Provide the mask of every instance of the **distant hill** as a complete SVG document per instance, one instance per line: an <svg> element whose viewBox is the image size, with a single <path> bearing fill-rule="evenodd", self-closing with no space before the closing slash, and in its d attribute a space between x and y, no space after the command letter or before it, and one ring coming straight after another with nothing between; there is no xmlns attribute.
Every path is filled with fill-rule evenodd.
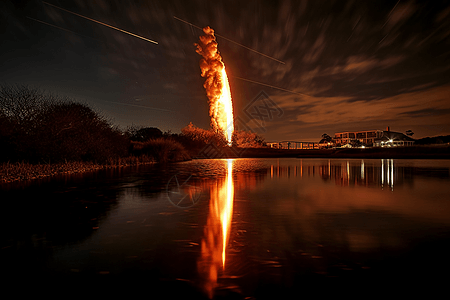
<svg viewBox="0 0 450 300"><path fill-rule="evenodd" d="M447 136L442 136L430 137L422 138L415 141L415 145L421 145L440 144L445 144L450 143L450 135L445 135Z"/></svg>

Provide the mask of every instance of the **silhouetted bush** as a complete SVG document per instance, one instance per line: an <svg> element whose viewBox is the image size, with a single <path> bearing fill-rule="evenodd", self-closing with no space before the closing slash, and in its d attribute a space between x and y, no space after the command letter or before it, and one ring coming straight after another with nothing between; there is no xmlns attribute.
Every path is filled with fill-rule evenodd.
<svg viewBox="0 0 450 300"><path fill-rule="evenodd" d="M151 139L145 142L132 142L133 148L133 154L137 156L141 156L143 155L152 157L155 161L164 163L169 162L182 161L190 159L189 155L185 149L180 143L169 138L158 138L156 139Z"/></svg>
<svg viewBox="0 0 450 300"><path fill-rule="evenodd" d="M163 134L161 130L157 128L153 127L146 127L130 126L126 131L128 138L132 141L144 142L150 139L155 139L163 137Z"/></svg>
<svg viewBox="0 0 450 300"><path fill-rule="evenodd" d="M223 147L227 145L227 141L222 133L216 132L211 129L207 130L197 127L191 123L190 124L181 129L182 135L193 142L199 145L213 144L219 147Z"/></svg>
<svg viewBox="0 0 450 300"><path fill-rule="evenodd" d="M233 146L239 147L242 148L259 148L264 146L264 138L253 132L249 131L239 130L235 130L233 133Z"/></svg>
<svg viewBox="0 0 450 300"><path fill-rule="evenodd" d="M211 129L207 130L197 127L191 123L183 128L182 129L182 135L176 136L176 140L183 144L190 152L191 156L195 156L200 152L207 147L207 144L212 144L218 148L228 148L228 144L223 134L218 132L215 132ZM264 138L251 131L235 130L232 137L232 144L234 147L247 148L259 148L264 146Z"/></svg>
<svg viewBox="0 0 450 300"><path fill-rule="evenodd" d="M44 146L40 157L48 156L58 160L76 160L104 162L110 158L114 158L126 155L128 150L128 139L116 128L115 128L104 118L87 106L79 103L70 102L72 103L63 103L53 106L51 110L47 111L42 118L45 125L41 134L50 133L50 138Z"/></svg>

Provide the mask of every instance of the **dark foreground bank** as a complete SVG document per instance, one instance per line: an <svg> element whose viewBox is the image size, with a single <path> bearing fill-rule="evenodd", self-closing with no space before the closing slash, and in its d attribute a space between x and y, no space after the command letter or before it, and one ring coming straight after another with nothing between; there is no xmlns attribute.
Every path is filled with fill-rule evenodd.
<svg viewBox="0 0 450 300"><path fill-rule="evenodd" d="M23 162L11 163L6 163L0 164L0 183L7 183L19 181L24 181L44 178L58 175L67 174L65 175L80 173L84 173L103 169L123 167L137 165L155 163L150 157L145 159L141 158L136 158L118 159L113 162L99 164L95 162L70 162L41 164L32 164Z"/></svg>

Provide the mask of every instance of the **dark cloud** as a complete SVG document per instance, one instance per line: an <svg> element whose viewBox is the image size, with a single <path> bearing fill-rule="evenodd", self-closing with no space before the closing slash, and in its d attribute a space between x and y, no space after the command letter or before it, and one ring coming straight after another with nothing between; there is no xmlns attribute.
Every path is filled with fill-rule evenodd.
<svg viewBox="0 0 450 300"><path fill-rule="evenodd" d="M400 115L405 115L409 117L418 117L435 116L446 115L450 114L450 109L428 108L424 108L426 109L423 109L411 111L400 113Z"/></svg>

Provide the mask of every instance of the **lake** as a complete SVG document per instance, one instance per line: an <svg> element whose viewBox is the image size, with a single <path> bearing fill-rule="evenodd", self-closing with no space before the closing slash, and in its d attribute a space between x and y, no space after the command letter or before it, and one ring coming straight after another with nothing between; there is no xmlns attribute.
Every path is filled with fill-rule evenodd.
<svg viewBox="0 0 450 300"><path fill-rule="evenodd" d="M163 291L167 297L184 297L228 299L259 299L288 298L292 295L356 293L362 295L385 292L390 288L402 293L422 288L432 291L443 290L449 276L450 224L450 160L353 159L263 159L197 160L166 165L152 165L105 170L79 175L63 176L27 183L18 183L1 186L1 217L2 233L0 258L2 275L31 282L39 278L62 279L70 283L87 281L119 284L146 281L145 289L154 295ZM143 284L134 288L144 289Z"/></svg>

